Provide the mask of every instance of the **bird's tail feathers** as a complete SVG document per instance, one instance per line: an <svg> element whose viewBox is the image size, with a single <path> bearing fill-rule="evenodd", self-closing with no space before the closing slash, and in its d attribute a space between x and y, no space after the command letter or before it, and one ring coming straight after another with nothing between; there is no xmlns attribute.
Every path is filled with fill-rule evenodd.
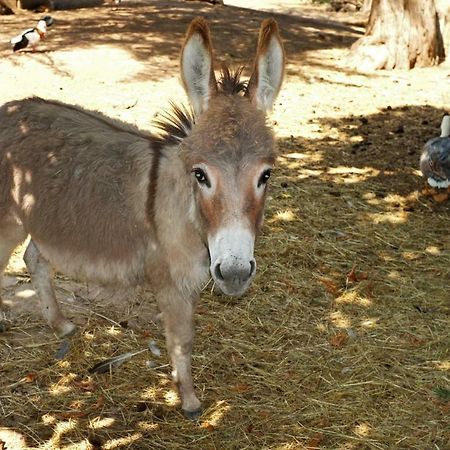
<svg viewBox="0 0 450 450"><path fill-rule="evenodd" d="M21 41L23 37L21 36L23 35L19 35L15 37L10 40L10 43L14 45L15 44Z"/></svg>
<svg viewBox="0 0 450 450"><path fill-rule="evenodd" d="M441 125L441 137L449 137L450 135L450 115L445 115L442 120Z"/></svg>

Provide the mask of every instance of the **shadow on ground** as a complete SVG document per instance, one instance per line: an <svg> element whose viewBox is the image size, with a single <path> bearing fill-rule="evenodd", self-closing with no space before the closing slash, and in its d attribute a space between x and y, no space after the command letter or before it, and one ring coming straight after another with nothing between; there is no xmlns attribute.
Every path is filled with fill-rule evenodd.
<svg viewBox="0 0 450 450"><path fill-rule="evenodd" d="M129 52L131 58L149 65L151 76L165 74L176 67L181 43L189 23L195 16L204 16L209 22L212 29L214 45L223 62L249 65L254 55L257 34L261 21L268 16L273 16L278 20L285 45L289 63L294 65L307 63L306 52L332 48L348 48L361 35L361 29L335 22L283 14L270 14L248 9L230 6L224 7L207 5L198 2L174 1L158 1L134 3L130 2L118 7L105 6L97 8L54 12L55 23L48 33L48 38L45 43L45 50L50 58L53 51L68 51L101 47L119 47L123 50ZM22 29L32 26L38 15L27 14L22 16L14 16L3 18L2 33L5 41ZM147 70L136 77L148 79L149 71ZM10 50L5 46L3 55L8 56ZM164 63L159 68L157 60L164 58ZM51 66L51 61L44 62ZM173 62L172 68L168 60Z"/></svg>

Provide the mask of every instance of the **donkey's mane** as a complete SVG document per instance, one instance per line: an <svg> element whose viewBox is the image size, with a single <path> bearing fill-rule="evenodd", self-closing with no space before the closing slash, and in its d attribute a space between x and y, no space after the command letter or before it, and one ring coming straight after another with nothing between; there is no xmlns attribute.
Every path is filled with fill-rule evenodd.
<svg viewBox="0 0 450 450"><path fill-rule="evenodd" d="M222 93L226 95L247 95L247 90L248 82L241 80L242 73L244 69L244 66L240 66L236 68L232 69L225 64L223 64L221 69L220 76L218 81L218 85L219 93Z"/></svg>
<svg viewBox="0 0 450 450"><path fill-rule="evenodd" d="M159 132L155 140L162 145L177 145L189 135L195 123L195 117L192 109L184 105L178 105L172 102L169 110L160 114L158 118L152 122ZM244 67L242 66L232 69L223 63L219 78L217 82L218 88L218 93L229 96L235 95L242 96L247 94L247 88L248 82L241 80L241 78Z"/></svg>
<svg viewBox="0 0 450 450"><path fill-rule="evenodd" d="M156 137L157 142L163 145L178 145L182 140L188 136L195 122L194 114L191 108L184 105L177 105L171 102L171 109L165 112L161 113L157 119L153 121L153 125L157 128L158 134Z"/></svg>

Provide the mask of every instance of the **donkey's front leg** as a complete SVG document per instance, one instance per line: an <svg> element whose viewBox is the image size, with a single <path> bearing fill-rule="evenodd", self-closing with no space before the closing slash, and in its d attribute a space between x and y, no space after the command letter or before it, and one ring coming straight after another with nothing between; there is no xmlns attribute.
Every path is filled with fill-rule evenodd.
<svg viewBox="0 0 450 450"><path fill-rule="evenodd" d="M157 296L159 306L161 310L165 331L167 348L169 353L172 365L172 373L173 379L178 388L182 403L182 408L187 418L193 420L198 418L201 414L201 404L195 394L193 384L191 370L191 356L194 334L193 317L196 301L196 297L183 295L176 287L167 287L159 292Z"/></svg>
<svg viewBox="0 0 450 450"><path fill-rule="evenodd" d="M31 239L24 255L24 260L30 273L33 285L36 291L41 303L44 317L55 332L60 337L68 336L74 332L76 328L74 324L65 318L60 308L55 295L52 281L53 271L49 263L41 254Z"/></svg>

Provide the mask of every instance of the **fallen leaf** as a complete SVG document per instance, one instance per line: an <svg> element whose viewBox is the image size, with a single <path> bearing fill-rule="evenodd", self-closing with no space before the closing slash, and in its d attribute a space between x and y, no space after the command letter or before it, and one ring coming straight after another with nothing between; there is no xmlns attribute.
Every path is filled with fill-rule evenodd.
<svg viewBox="0 0 450 450"><path fill-rule="evenodd" d="M250 391L251 390L251 386L248 385L243 383L241 383L236 385L231 389L235 392L241 393Z"/></svg>
<svg viewBox="0 0 450 450"><path fill-rule="evenodd" d="M410 333L404 333L404 337L415 347L417 347L423 345L426 341L425 339L421 338Z"/></svg>
<svg viewBox="0 0 450 450"><path fill-rule="evenodd" d="M359 273L355 270L357 266L353 266L350 272L347 274L346 278L346 282L349 283L355 283L360 281L365 280L368 278L368 274L365 272L361 272Z"/></svg>
<svg viewBox="0 0 450 450"><path fill-rule="evenodd" d="M326 290L330 293L336 296L339 294L339 288L333 280L326 278L322 278L321 277L320 282L325 285Z"/></svg>
<svg viewBox="0 0 450 450"><path fill-rule="evenodd" d="M30 372L25 376L23 381L29 383L33 382L34 381L38 378L38 373L32 372Z"/></svg>
<svg viewBox="0 0 450 450"><path fill-rule="evenodd" d="M83 402L80 400L75 400L71 402L70 402L68 406L72 409L76 410L80 410L83 405Z"/></svg>
<svg viewBox="0 0 450 450"><path fill-rule="evenodd" d="M105 399L103 395L100 395L97 400L96 403L91 407L94 409L98 409L102 408L105 404Z"/></svg>
<svg viewBox="0 0 450 450"><path fill-rule="evenodd" d="M212 431L216 430L215 429L214 425L210 422L209 421L205 421L201 426L201 428L203 428L211 432Z"/></svg>
<svg viewBox="0 0 450 450"><path fill-rule="evenodd" d="M94 392L97 388L97 387L96 383L91 379L90 378L80 381L74 381L73 384L75 387L84 391L90 392Z"/></svg>
<svg viewBox="0 0 450 450"><path fill-rule="evenodd" d="M6 443L2 440L0 440L0 450L7 450Z"/></svg>
<svg viewBox="0 0 450 450"><path fill-rule="evenodd" d="M322 443L324 439L324 435L321 433L316 433L306 445L306 448L311 450L320 448L320 444Z"/></svg>
<svg viewBox="0 0 450 450"><path fill-rule="evenodd" d="M438 193L433 195L434 202L435 201L439 203L444 202L449 198L449 194L446 192L442 193Z"/></svg>
<svg viewBox="0 0 450 450"><path fill-rule="evenodd" d="M353 266L351 270L347 275L346 280L347 278L347 283L354 283L358 281L357 274L356 276L355 266Z"/></svg>
<svg viewBox="0 0 450 450"><path fill-rule="evenodd" d="M340 348L342 347L348 342L349 338L349 337L347 333L342 331L338 333L331 337L330 342L331 345L336 348Z"/></svg>

